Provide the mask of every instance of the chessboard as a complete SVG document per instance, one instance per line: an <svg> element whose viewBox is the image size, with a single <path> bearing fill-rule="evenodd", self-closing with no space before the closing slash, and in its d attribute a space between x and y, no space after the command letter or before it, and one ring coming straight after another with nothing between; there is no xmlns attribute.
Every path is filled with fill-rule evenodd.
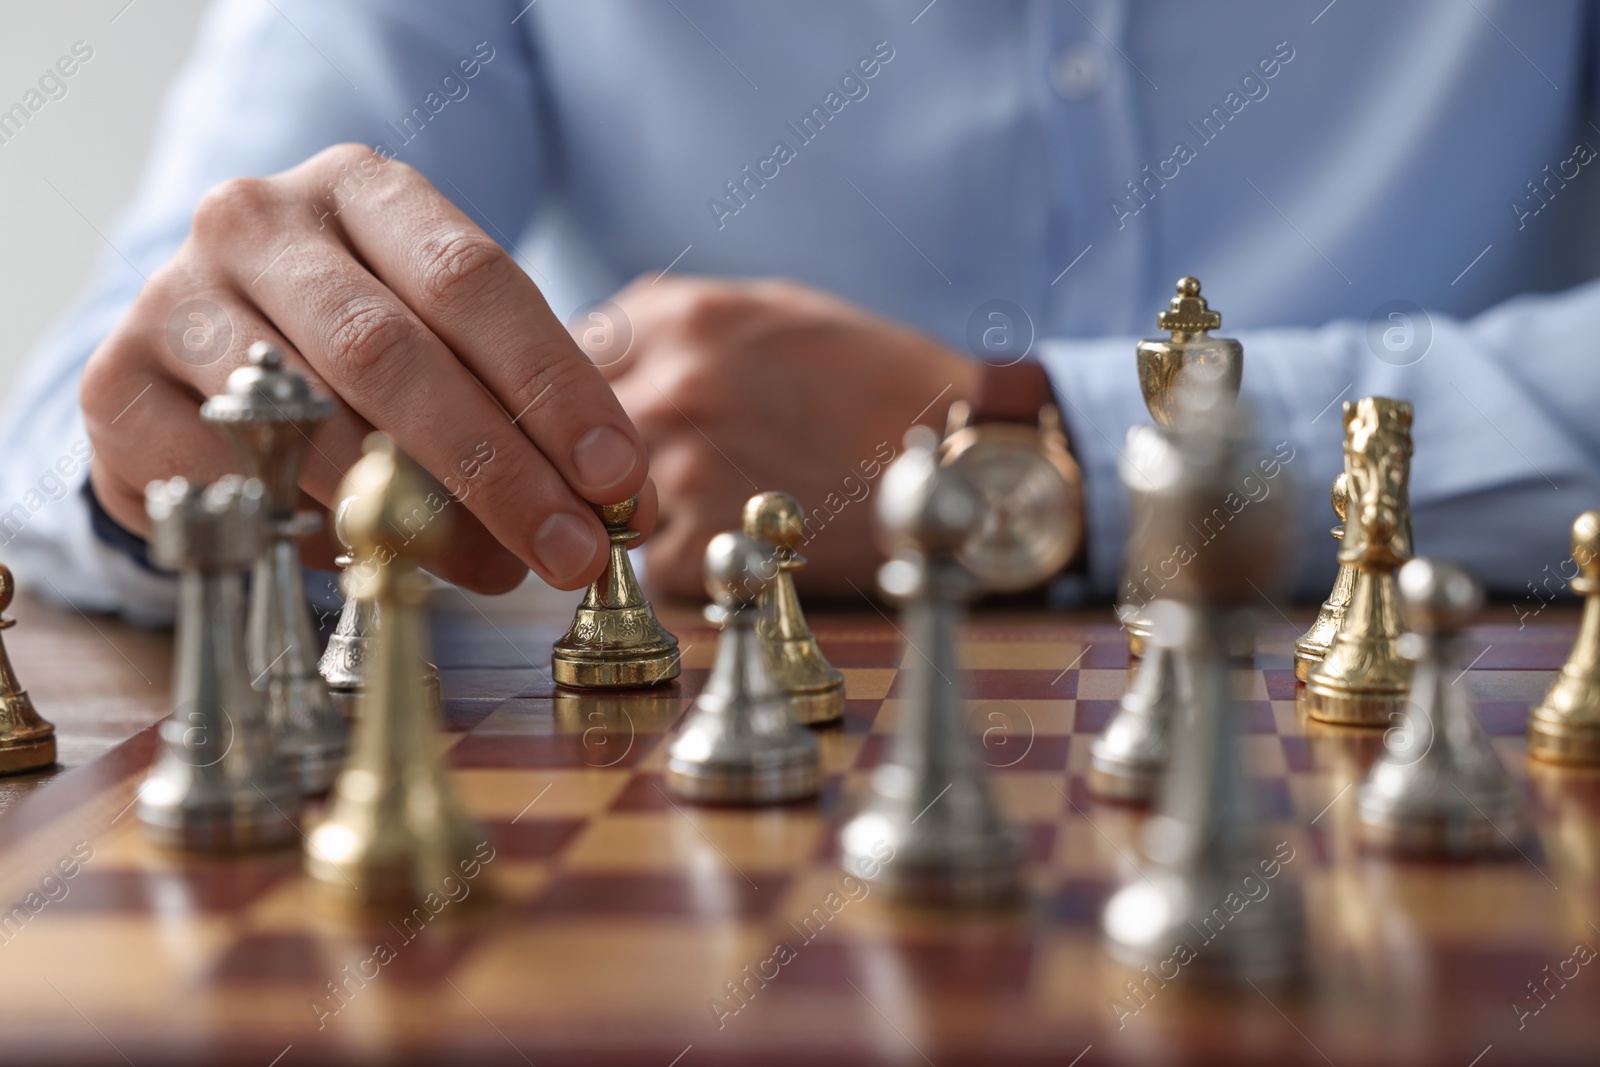
<svg viewBox="0 0 1600 1067"><path fill-rule="evenodd" d="M1011 910L972 913L896 908L837 868L835 832L894 733L908 652L889 615L811 613L823 650L848 679L846 722L820 733L825 786L820 800L752 810L688 806L664 790L664 738L706 678L716 634L690 610L660 612L683 642L682 678L659 691L595 696L554 690L547 659L564 617L520 618L461 607L435 623L448 767L484 834L478 869L412 915L385 921L343 913L303 879L298 851L220 859L158 852L146 843L129 808L158 743L153 726L23 798L0 822L0 1035L3 1062L314 1064L330 1061L651 1065L881 1063L1077 1065L1146 1063L1474 1065L1595 1062L1600 901L1600 773L1529 765L1524 721L1571 646L1572 620L1474 628L1462 678L1501 757L1528 791L1534 832L1504 861L1461 863L1396 862L1360 846L1352 788L1383 747L1383 732L1322 727L1297 714L1287 622L1260 635L1241 704L1248 766L1259 787L1280 882L1302 890L1309 924L1309 974L1297 986L1214 990L1182 971L1166 981L1112 961L1098 925L1107 896L1139 873L1141 810L1098 802L1084 785L1090 745L1129 682L1124 636L1101 612L977 614L962 634L972 736L1001 803L1030 843L1027 901Z"/></svg>

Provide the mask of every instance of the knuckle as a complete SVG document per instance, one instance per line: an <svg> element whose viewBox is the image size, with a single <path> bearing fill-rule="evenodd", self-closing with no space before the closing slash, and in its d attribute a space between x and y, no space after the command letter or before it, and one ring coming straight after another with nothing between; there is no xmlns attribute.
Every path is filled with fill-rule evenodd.
<svg viewBox="0 0 1600 1067"><path fill-rule="evenodd" d="M377 154L373 148L360 142L344 142L330 146L319 153L313 159L320 169L331 169L336 171L355 166Z"/></svg>
<svg viewBox="0 0 1600 1067"><path fill-rule="evenodd" d="M694 418L698 415L707 414L708 399L714 384L714 373L701 361L681 363L674 371L657 384L660 394L680 420Z"/></svg>
<svg viewBox="0 0 1600 1067"><path fill-rule="evenodd" d="M571 343L558 338L553 342L539 347L533 354L533 372L526 384L515 390L512 399L520 412L532 414L566 403L589 403L583 398L596 388L604 388L597 369L574 351Z"/></svg>
<svg viewBox="0 0 1600 1067"><path fill-rule="evenodd" d="M233 238L241 227L250 226L276 208L278 194L271 180L251 177L235 177L219 183L202 196L194 212L193 235L202 242L215 238Z"/></svg>
<svg viewBox="0 0 1600 1067"><path fill-rule="evenodd" d="M396 309L377 302L363 299L352 301L339 308L325 333L324 352L329 378L347 387L361 382L370 388L372 376L387 367L415 343L418 333L416 326L409 317Z"/></svg>
<svg viewBox="0 0 1600 1067"><path fill-rule="evenodd" d="M695 335L717 334L725 331L742 320L749 305L749 300L743 293L732 287L720 284L695 284L684 287L685 291L680 297L682 304L680 320L684 330Z"/></svg>
<svg viewBox="0 0 1600 1067"><path fill-rule="evenodd" d="M486 235L457 231L430 242L423 250L419 278L419 284L423 298L445 308L462 308L490 297L507 286L512 279L513 264L504 251Z"/></svg>
<svg viewBox="0 0 1600 1067"><path fill-rule="evenodd" d="M120 391L128 376L128 361L126 345L118 344L114 336L94 352L86 363L79 382L79 399L86 421L93 427L107 424L115 415L112 398Z"/></svg>

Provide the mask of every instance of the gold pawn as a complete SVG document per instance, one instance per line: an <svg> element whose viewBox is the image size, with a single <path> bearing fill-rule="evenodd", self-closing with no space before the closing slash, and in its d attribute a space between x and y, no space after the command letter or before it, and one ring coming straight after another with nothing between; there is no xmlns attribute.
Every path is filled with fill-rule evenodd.
<svg viewBox="0 0 1600 1067"><path fill-rule="evenodd" d="M56 763L57 751L53 725L39 716L17 678L4 645L0 641L0 774L18 774L48 767ZM13 575L5 565L0 564L0 631L14 626L17 620L3 616L14 598L15 589Z"/></svg>
<svg viewBox="0 0 1600 1067"><path fill-rule="evenodd" d="M1335 582L1328 598L1322 604L1317 617L1310 629L1295 643L1294 676L1301 682L1306 681L1311 669L1323 659L1332 640L1342 624L1355 582L1356 569L1348 563L1340 562ZM1335 541L1342 541L1348 505L1348 475L1342 471L1333 482L1330 499L1333 510L1340 521L1330 532Z"/></svg>
<svg viewBox="0 0 1600 1067"><path fill-rule="evenodd" d="M1600 766L1600 511L1587 511L1579 516L1572 527L1572 558L1581 572L1571 583L1573 590L1586 598L1579 632L1570 655L1542 701L1532 711L1528 732L1529 755L1555 763Z"/></svg>
<svg viewBox="0 0 1600 1067"><path fill-rule="evenodd" d="M635 688L668 682L680 674L678 640L662 626L642 592L626 549L642 535L629 527L638 505L638 496L619 503L596 506L610 542L608 566L587 591L566 634L553 646L552 673L558 685L587 689Z"/></svg>
<svg viewBox="0 0 1600 1067"><path fill-rule="evenodd" d="M1407 705L1412 667L1399 653L1400 619L1395 573L1412 555L1408 490L1411 442L1412 408L1408 402L1370 396L1344 405L1346 471L1349 476L1349 515L1338 559L1357 571L1343 620L1322 661L1311 668L1300 696L1310 718L1347 725L1393 726Z"/></svg>
<svg viewBox="0 0 1600 1067"><path fill-rule="evenodd" d="M807 725L824 725L842 720L845 706L844 676L828 663L806 622L795 589L792 574L807 562L795 549L804 535L803 512L795 497L779 492L765 492L749 498L743 510L742 523L745 535L773 548L778 573L760 598L761 613L757 631L775 684L787 697L798 721Z"/></svg>
<svg viewBox="0 0 1600 1067"><path fill-rule="evenodd" d="M446 878L470 878L488 840L462 809L440 757L438 710L419 683L427 642L424 612L430 581L418 566L418 558L443 545L448 520L438 515L401 546L386 540L409 517L424 512L429 490L420 473L385 434L368 436L363 458L350 469L339 489L339 498L354 497L348 511L348 530L355 560L344 575L346 595L372 601L383 623L369 639L367 686L361 691L348 761L335 786L326 819L307 837L307 873L322 887L352 903L368 907L392 907L446 897Z"/></svg>

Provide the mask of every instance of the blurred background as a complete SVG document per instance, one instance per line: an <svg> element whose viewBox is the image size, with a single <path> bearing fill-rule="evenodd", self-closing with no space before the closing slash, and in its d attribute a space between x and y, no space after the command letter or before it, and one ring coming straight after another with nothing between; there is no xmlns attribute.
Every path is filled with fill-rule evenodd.
<svg viewBox="0 0 1600 1067"><path fill-rule="evenodd" d="M13 122L0 127L0 298L0 391L8 391L28 353L53 322L70 311L106 245L102 237L131 198L150 145L150 134L162 96L191 43L206 0L3 0L0 39L0 113L17 103L75 43L82 41L94 52L65 83L66 92L46 104L18 130Z"/></svg>

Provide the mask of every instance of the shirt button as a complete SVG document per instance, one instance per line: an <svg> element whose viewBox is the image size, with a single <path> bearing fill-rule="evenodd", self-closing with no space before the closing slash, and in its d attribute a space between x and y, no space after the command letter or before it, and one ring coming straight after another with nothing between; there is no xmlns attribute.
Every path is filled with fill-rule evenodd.
<svg viewBox="0 0 1600 1067"><path fill-rule="evenodd" d="M1080 44L1059 55L1052 66L1052 78L1057 91L1067 100L1081 100L1098 92L1106 78L1106 64L1101 51L1089 44Z"/></svg>

